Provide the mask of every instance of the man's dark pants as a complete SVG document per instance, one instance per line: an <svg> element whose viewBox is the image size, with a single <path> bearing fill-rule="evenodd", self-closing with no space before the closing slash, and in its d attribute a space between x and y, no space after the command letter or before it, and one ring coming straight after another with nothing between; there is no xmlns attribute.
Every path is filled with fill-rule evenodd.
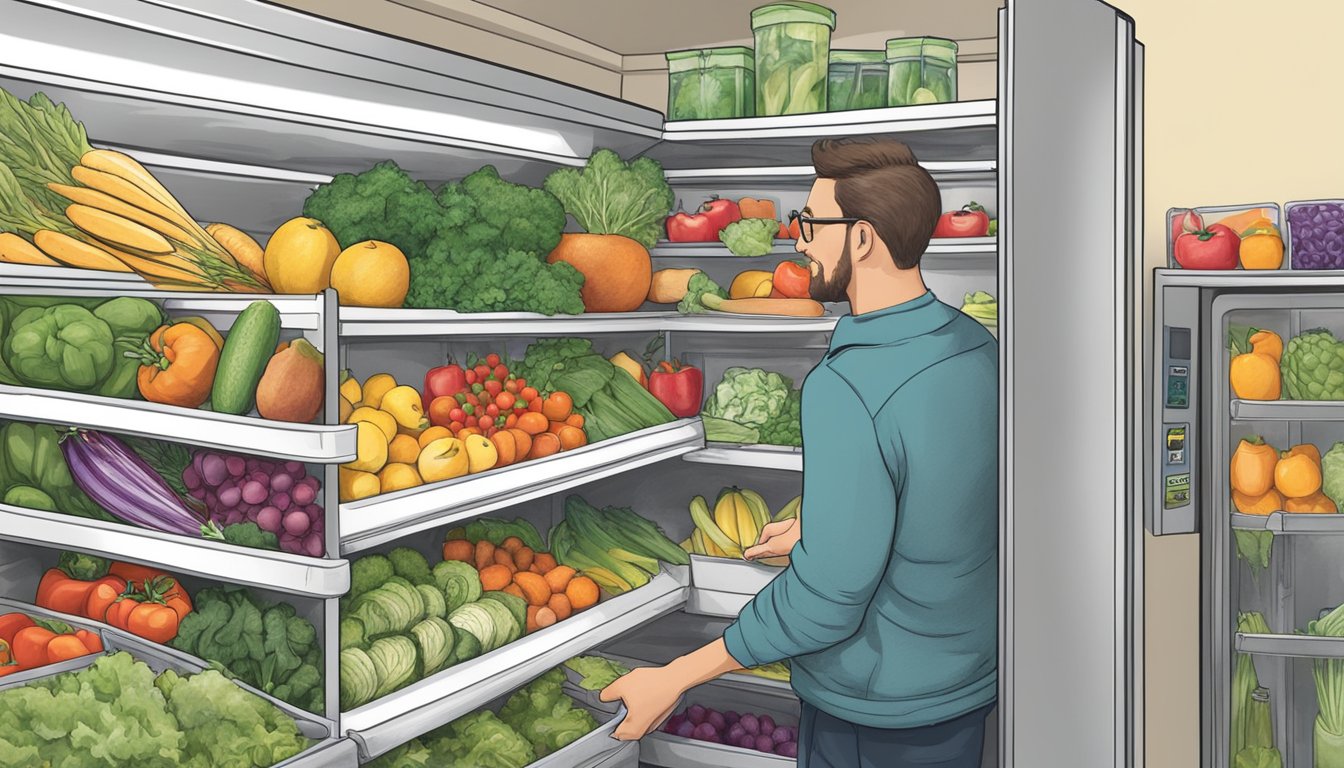
<svg viewBox="0 0 1344 768"><path fill-rule="evenodd" d="M884 729L862 726L834 718L803 701L799 729L799 768L981 768L986 719L994 707L989 705L948 721L927 726L905 729Z"/></svg>

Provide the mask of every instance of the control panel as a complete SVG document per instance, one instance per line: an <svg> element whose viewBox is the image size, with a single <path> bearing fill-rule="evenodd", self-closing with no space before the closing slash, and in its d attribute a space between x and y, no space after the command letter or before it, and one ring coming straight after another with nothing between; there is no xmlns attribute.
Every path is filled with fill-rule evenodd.
<svg viewBox="0 0 1344 768"><path fill-rule="evenodd" d="M1152 443L1144 452L1150 463L1148 474L1152 496L1146 505L1149 529L1154 535L1196 532L1198 526L1199 452L1200 389L1198 340L1200 303L1197 288L1168 286L1160 289L1157 297L1160 310L1154 336L1154 348L1151 360L1153 405L1151 429L1146 431L1146 439Z"/></svg>

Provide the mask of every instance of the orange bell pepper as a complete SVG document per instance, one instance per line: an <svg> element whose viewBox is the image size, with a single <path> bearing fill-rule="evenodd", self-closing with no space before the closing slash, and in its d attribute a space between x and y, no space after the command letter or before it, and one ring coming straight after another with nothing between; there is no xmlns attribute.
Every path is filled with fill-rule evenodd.
<svg viewBox="0 0 1344 768"><path fill-rule="evenodd" d="M131 633L156 643L166 643L176 636L179 625L178 614L169 606L162 603L150 602L142 602L128 614L126 629Z"/></svg>
<svg viewBox="0 0 1344 768"><path fill-rule="evenodd" d="M94 582L75 579L59 568L52 568L45 572L39 584L36 597L36 606L67 614L82 615L84 606Z"/></svg>
<svg viewBox="0 0 1344 768"><path fill-rule="evenodd" d="M38 667L49 663L48 646L56 636L53 632L39 626L34 626L19 630L12 645L14 658L20 667L27 669Z"/></svg>
<svg viewBox="0 0 1344 768"><path fill-rule="evenodd" d="M210 336L199 327L184 322L163 326L153 332L144 344L139 354L142 363L137 375L139 391L145 399L153 402L190 408L197 408L209 397L221 351Z"/></svg>
<svg viewBox="0 0 1344 768"><path fill-rule="evenodd" d="M100 638L96 633L81 629L76 631L75 635L83 644L87 648L89 653L103 653L104 647Z"/></svg>
<svg viewBox="0 0 1344 768"><path fill-rule="evenodd" d="M57 635L47 644L48 663L54 663L84 656L89 654L89 649L75 634Z"/></svg>
<svg viewBox="0 0 1344 768"><path fill-rule="evenodd" d="M22 629L35 626L35 622L25 614L16 612L0 615L0 641L4 641L8 646L12 646L16 635Z"/></svg>

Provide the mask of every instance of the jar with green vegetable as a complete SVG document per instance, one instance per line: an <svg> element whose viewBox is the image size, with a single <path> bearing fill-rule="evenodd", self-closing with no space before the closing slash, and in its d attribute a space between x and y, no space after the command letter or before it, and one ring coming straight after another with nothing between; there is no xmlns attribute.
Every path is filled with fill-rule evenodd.
<svg viewBox="0 0 1344 768"><path fill-rule="evenodd" d="M752 26L755 40L756 116L772 116L821 112L826 110L830 40L836 21L835 11L816 4L799 0L788 0L759 7L752 12Z"/></svg>
<svg viewBox="0 0 1344 768"><path fill-rule="evenodd" d="M887 107L888 91L887 81L888 69L884 52L861 50L835 50L830 53L828 76L827 103L828 112Z"/></svg>
<svg viewBox="0 0 1344 768"><path fill-rule="evenodd" d="M669 76L667 119L671 121L709 119L723 119L753 116L755 112L754 54L751 48L742 46L671 52L666 54Z"/></svg>
<svg viewBox="0 0 1344 768"><path fill-rule="evenodd" d="M955 41L933 37L890 38L886 44L886 59L888 63L888 106L904 106L918 104L953 102L957 100L957 59L958 45Z"/></svg>

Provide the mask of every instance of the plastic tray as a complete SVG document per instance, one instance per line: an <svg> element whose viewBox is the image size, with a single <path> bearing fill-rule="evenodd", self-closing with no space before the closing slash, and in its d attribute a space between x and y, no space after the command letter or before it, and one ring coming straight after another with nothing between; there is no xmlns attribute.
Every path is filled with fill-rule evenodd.
<svg viewBox="0 0 1344 768"><path fill-rule="evenodd" d="M1293 266L1294 251L1289 213L1293 209L1298 206L1307 205L1336 204L1344 208L1344 199L1318 199L1314 200L1291 201L1285 204L1284 209L1283 237L1286 249L1286 265L1291 269L1299 268Z"/></svg>
<svg viewBox="0 0 1344 768"><path fill-rule="evenodd" d="M686 608L687 613L725 617L736 617L744 606L761 590L783 571L783 567L763 565L735 559L690 555L691 587Z"/></svg>
<svg viewBox="0 0 1344 768"><path fill-rule="evenodd" d="M107 632L109 628L102 624L78 617L53 611L15 600L0 598L0 615L17 612L44 619L61 621L77 630L82 629L97 634L106 649L108 641ZM0 679L0 690L21 685L27 682L63 672L76 670L88 665L90 659L96 659L99 654L91 654L87 656L46 665L8 675Z"/></svg>
<svg viewBox="0 0 1344 768"><path fill-rule="evenodd" d="M617 725L624 716L623 707L614 712L588 707L577 694L582 690L565 684L563 689L579 705L590 711L599 723L599 727L561 749L530 764L527 768L595 768L618 754L627 743L616 740L612 735Z"/></svg>
<svg viewBox="0 0 1344 768"><path fill-rule="evenodd" d="M1217 220L1226 216L1258 208L1267 209L1270 213L1270 219L1283 235L1285 247L1285 257L1280 269L1285 270L1289 268L1290 260L1287 250L1289 240L1284 229L1284 218L1282 210L1277 203L1250 203L1244 204L1217 206L1207 206L1191 208L1172 208L1168 210L1165 219L1166 224L1165 237L1167 247L1168 267L1174 269L1182 268L1174 259L1174 240L1172 236L1172 226L1177 214L1182 214L1189 209L1201 215L1206 224L1217 223Z"/></svg>
<svg viewBox="0 0 1344 768"><path fill-rule="evenodd" d="M657 731L646 736L641 744L640 759L642 763L667 768L716 768L720 766L732 766L736 768L783 768L797 764L794 759L726 745L689 739ZM767 686L758 686L743 681L720 679L693 688L679 700L674 712L680 712L693 703L722 711L731 710L771 716L778 724L797 728L800 718L800 703L790 690Z"/></svg>
<svg viewBox="0 0 1344 768"><path fill-rule="evenodd" d="M562 668L566 675L567 680L565 689L575 700L586 708L595 712L603 712L613 714L617 713L621 706L621 702L605 702L600 700L598 691L591 691L581 688L580 683L584 677L565 666ZM654 666L652 663L603 652L590 651L579 655L584 656L598 656L622 664L631 669L641 667Z"/></svg>

